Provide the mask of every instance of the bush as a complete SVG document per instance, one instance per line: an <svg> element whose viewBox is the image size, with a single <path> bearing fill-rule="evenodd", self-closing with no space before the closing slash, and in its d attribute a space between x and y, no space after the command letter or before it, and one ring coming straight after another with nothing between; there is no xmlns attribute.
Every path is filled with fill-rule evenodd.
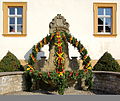
<svg viewBox="0 0 120 101"><path fill-rule="evenodd" d="M103 55L98 61L95 65L93 69L93 70L100 71L109 71L120 72L120 66L117 61L113 58L111 54L107 52L106 51Z"/></svg>
<svg viewBox="0 0 120 101"><path fill-rule="evenodd" d="M7 56L4 56L2 60L0 62L0 72L6 72L19 71L21 66L20 62L15 55L8 51L9 52L5 55Z"/></svg>

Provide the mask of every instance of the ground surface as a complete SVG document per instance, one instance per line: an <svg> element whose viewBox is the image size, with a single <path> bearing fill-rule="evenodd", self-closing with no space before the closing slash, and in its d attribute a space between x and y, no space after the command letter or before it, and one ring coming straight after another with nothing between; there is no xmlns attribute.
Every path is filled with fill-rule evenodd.
<svg viewBox="0 0 120 101"><path fill-rule="evenodd" d="M48 91L43 91L43 90L36 90L31 92L26 92L26 91L11 92L11 93L8 93L3 95L60 95L57 92L48 92ZM82 90L75 90L75 89L66 89L64 95L104 95L104 94L106 95L105 93L99 91L82 91ZM108 95L108 94L107 95Z"/></svg>

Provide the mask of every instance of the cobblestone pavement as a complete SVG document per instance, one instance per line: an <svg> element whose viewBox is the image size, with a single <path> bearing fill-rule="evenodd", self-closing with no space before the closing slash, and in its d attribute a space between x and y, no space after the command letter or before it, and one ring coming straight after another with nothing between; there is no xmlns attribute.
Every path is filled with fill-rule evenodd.
<svg viewBox="0 0 120 101"><path fill-rule="evenodd" d="M34 90L36 91L29 92L23 91L13 92L6 94L3 95L60 95L56 92L51 92L40 90ZM64 93L64 95L103 95L103 93L102 92L94 91L86 91L71 89L66 89Z"/></svg>

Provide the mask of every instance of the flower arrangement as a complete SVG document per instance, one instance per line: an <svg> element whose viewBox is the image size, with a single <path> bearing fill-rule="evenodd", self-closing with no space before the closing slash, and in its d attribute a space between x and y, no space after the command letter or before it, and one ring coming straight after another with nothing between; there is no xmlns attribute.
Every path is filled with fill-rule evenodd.
<svg viewBox="0 0 120 101"><path fill-rule="evenodd" d="M64 94L64 89L68 87L68 84L69 80L77 80L81 78L85 78L86 82L89 86L90 89L92 85L92 67L90 62L90 58L87 53L87 51L84 47L80 42L81 41L77 41L77 39L71 36L72 35L64 32L55 32L57 33L52 33L44 38L36 45L34 45L32 49L32 53L30 54L28 64L26 68L26 74L30 75L31 78L35 80L41 79L47 83L49 83L48 81L50 80L56 85L58 89L58 93L60 94ZM51 42L51 41L54 43L55 47L55 58L54 62L56 67L57 68L53 71L46 72L35 70L34 64L37 60L37 54L43 46ZM64 68L65 61L64 54L65 50L64 48L65 44L64 41L65 40L71 44L78 49L79 54L80 53L82 61L83 59L83 64L84 68L82 70L72 71L65 71L65 66Z"/></svg>

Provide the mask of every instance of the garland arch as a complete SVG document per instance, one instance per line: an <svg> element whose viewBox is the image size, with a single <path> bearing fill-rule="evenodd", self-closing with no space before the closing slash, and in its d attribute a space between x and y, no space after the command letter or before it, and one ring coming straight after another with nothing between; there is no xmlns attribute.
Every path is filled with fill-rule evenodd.
<svg viewBox="0 0 120 101"><path fill-rule="evenodd" d="M64 89L68 87L68 81L71 80L77 80L83 78L85 79L86 85L90 86L87 88L89 89L91 88L93 83L92 80L93 77L92 72L92 67L90 62L91 60L89 56L88 55L87 51L81 43L74 37L72 37L72 35L65 32L56 32L54 33L50 33L50 35L48 35L35 45L33 46L32 51L32 52L29 57L28 64L26 67L26 72L32 79L37 80L42 79L44 81L48 82L50 80L55 83L58 89L58 93L60 94L64 94ZM37 53L40 52L41 48L45 45L50 44L51 41L54 41L55 49L55 58L54 63L56 67L56 69L54 71L46 72L36 70L34 66L35 62L37 62ZM82 61L83 59L83 64L81 64L85 67L81 70L73 71L65 71L64 62L65 62L64 55L64 41L62 40L65 40L71 44L78 49L79 54L80 53ZM30 87L29 90L31 87L30 85Z"/></svg>

